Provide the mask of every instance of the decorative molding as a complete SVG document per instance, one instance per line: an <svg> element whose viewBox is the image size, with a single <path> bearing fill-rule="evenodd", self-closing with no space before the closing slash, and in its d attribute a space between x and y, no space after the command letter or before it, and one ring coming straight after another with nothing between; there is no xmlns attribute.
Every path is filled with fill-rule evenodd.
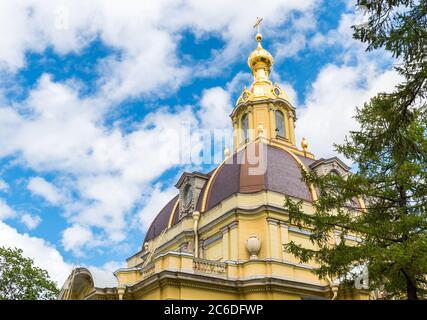
<svg viewBox="0 0 427 320"><path fill-rule="evenodd" d="M288 229L289 232L292 232L300 234L309 236L312 235L312 232L308 230L306 230L293 226L289 226Z"/></svg>
<svg viewBox="0 0 427 320"><path fill-rule="evenodd" d="M310 169L314 170L317 174L321 175L325 175L331 172L335 172L339 175L343 177L347 177L350 172L350 167L348 166L341 160L337 157L333 157L328 159L322 158L317 160L309 165Z"/></svg>
<svg viewBox="0 0 427 320"><path fill-rule="evenodd" d="M223 234L222 232L218 232L212 236L202 241L202 247L205 248L214 243L220 240L222 240Z"/></svg>
<svg viewBox="0 0 427 320"><path fill-rule="evenodd" d="M239 223L238 221L234 221L227 226L229 230L231 230L238 227L238 223Z"/></svg>
<svg viewBox="0 0 427 320"><path fill-rule="evenodd" d="M220 231L222 235L226 234L229 230L228 227L224 227L220 229Z"/></svg>
<svg viewBox="0 0 427 320"><path fill-rule="evenodd" d="M179 219L182 219L183 216L187 215L193 211L194 211L195 207L195 191L194 193L195 185L195 181L190 176L186 176L183 181L180 187L179 196ZM184 197L185 199L186 194L185 194L187 191L191 193L191 201L187 204L186 205Z"/></svg>
<svg viewBox="0 0 427 320"><path fill-rule="evenodd" d="M275 218L267 217L266 219L269 225L270 224L275 225L279 225L281 221Z"/></svg>
<svg viewBox="0 0 427 320"><path fill-rule="evenodd" d="M236 221L238 220L234 221L227 225L221 228L220 231L223 235L224 234L228 232L233 229L238 227L238 221Z"/></svg>
<svg viewBox="0 0 427 320"><path fill-rule="evenodd" d="M345 234L344 237L345 240L353 241L358 242L363 242L363 239L359 237L349 234ZM340 236L342 232L339 230L335 230L334 233L336 237L336 242L339 241L340 241Z"/></svg>
<svg viewBox="0 0 427 320"><path fill-rule="evenodd" d="M350 235L346 235L343 237L347 240L358 242L362 242L364 240L361 238L356 236Z"/></svg>
<svg viewBox="0 0 427 320"><path fill-rule="evenodd" d="M194 233L192 230L188 229L189 230L184 230L178 234L173 238L162 244L158 246L155 252L160 252L162 251L169 246L170 246L174 243L181 241L185 238L192 239L194 238ZM192 220L192 216L187 218L191 218Z"/></svg>
<svg viewBox="0 0 427 320"><path fill-rule="evenodd" d="M168 229L171 228L173 221L175 216L176 210L179 204L179 197L178 197L172 209L172 211L169 218L168 225ZM178 213L179 215L179 212Z"/></svg>
<svg viewBox="0 0 427 320"><path fill-rule="evenodd" d="M196 210L196 206L199 198L201 194L202 189L209 179L208 175L197 172L187 173L189 172L184 172L176 184L175 187L179 188L179 195L178 199L179 211L179 219L181 219L185 216L191 214ZM190 203L186 204L184 199L185 195L184 193L188 190L188 187L191 194L191 199Z"/></svg>
<svg viewBox="0 0 427 320"><path fill-rule="evenodd" d="M330 289L328 285L323 285L316 283L297 281L279 277L266 276L260 277L254 277L236 280L237 279L226 279L221 276L210 274L181 272L165 270L157 274L139 282L128 288L130 293L134 294L138 291L143 290L146 292L164 285L170 285L179 287L186 286L184 287L201 288L221 292L227 292L236 294L248 292L265 291L274 291L291 292L295 294L301 294L306 292L324 294L329 294Z"/></svg>

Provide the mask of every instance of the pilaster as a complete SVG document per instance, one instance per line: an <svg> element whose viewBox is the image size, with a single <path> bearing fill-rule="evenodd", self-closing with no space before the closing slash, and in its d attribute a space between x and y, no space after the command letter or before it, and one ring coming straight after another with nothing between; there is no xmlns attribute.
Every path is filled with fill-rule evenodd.
<svg viewBox="0 0 427 320"><path fill-rule="evenodd" d="M223 259L223 261L228 261L229 259L229 232L228 227L225 227L221 229L222 235L222 249L223 255L222 253Z"/></svg>
<svg viewBox="0 0 427 320"><path fill-rule="evenodd" d="M229 225L230 241L229 245L230 251L230 260L235 261L239 260L238 259L238 246L239 242L238 235L238 222L236 221Z"/></svg>
<svg viewBox="0 0 427 320"><path fill-rule="evenodd" d="M270 256L269 258L277 259L281 259L282 258L281 253L281 246L279 238L279 221L276 219L271 218L267 218L269 234Z"/></svg>

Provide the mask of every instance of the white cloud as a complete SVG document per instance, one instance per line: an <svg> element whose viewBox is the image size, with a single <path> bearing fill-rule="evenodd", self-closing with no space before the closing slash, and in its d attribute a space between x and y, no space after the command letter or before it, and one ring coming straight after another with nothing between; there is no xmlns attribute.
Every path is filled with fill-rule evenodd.
<svg viewBox="0 0 427 320"><path fill-rule="evenodd" d="M110 261L98 267L90 265L73 265L65 261L61 254L54 245L43 239L37 237L31 236L26 233L20 233L15 229L8 225L0 221L0 246L15 248L19 248L23 250L23 255L34 260L35 265L43 269L47 270L52 280L56 282L59 288L62 286L74 267L80 266L88 268L98 279L105 283L112 278L112 272L124 266L121 262Z"/></svg>
<svg viewBox="0 0 427 320"><path fill-rule="evenodd" d="M1 191L5 192L9 190L9 186L4 180L0 179L0 191Z"/></svg>
<svg viewBox="0 0 427 320"><path fill-rule="evenodd" d="M0 199L0 220L2 220L15 217L16 216L16 212L2 199Z"/></svg>
<svg viewBox="0 0 427 320"><path fill-rule="evenodd" d="M73 251L76 256L83 256L82 247L92 247L97 245L94 241L94 237L90 228L85 227L77 224L67 228L63 232L62 243L66 251L67 250Z"/></svg>
<svg viewBox="0 0 427 320"><path fill-rule="evenodd" d="M49 202L53 204L59 204L60 202L63 198L59 190L52 184L44 179L40 177L34 177L30 179L30 180L27 187L34 195L37 195L42 197Z"/></svg>
<svg viewBox="0 0 427 320"><path fill-rule="evenodd" d="M29 213L24 213L26 214L21 215L20 220L29 230L35 229L41 222L42 220L40 217L40 216L28 214Z"/></svg>
<svg viewBox="0 0 427 320"><path fill-rule="evenodd" d="M81 254L81 248L91 245L122 241L125 237L126 222L152 181L166 170L179 164L179 134L183 122L193 123L197 129L197 121L190 107L183 107L172 113L161 107L136 124L125 133L117 126L105 127L105 116L122 101L142 95L168 95L191 77L212 76L240 57L243 47L254 47L252 24L257 15L265 16L271 35L287 19L292 11L307 12L314 9L315 0L271 1L267 7L263 1L253 2L249 7L245 1L175 1L121 1L88 1L64 0L61 4L29 0L16 3L0 2L0 69L13 73L25 66L25 53L30 52L42 52L49 47L59 54L79 51L97 39L115 51L97 64L100 78L94 84L94 96L82 97L74 83L55 83L49 75L43 74L24 102L9 106L3 100L0 109L0 157L13 155L23 165L36 171L40 176L31 179L27 188L34 194L42 197L54 205L63 205L64 215L71 226L64 231L62 242L65 249ZM197 62L182 60L177 51L181 31L192 29L198 38L214 33L224 40L224 48L214 52L211 61L198 66ZM232 108L229 93L220 88L207 89L202 99L200 117L204 127L230 127L228 115ZM43 173L55 172L55 186L42 178ZM199 139L195 135L192 153L197 155L201 147ZM63 193L76 195L73 199L65 197ZM101 228L100 233L94 232L94 228Z"/></svg>
<svg viewBox="0 0 427 320"><path fill-rule="evenodd" d="M355 107L362 105L379 92L384 92L392 90L399 80L397 73L389 70L383 71L377 69L373 63L354 66L345 66L328 65L322 69L313 85L310 93L307 98L304 107L298 110L297 135L300 140L303 135L309 143L309 150L313 151L317 158L324 157L329 157L336 154L333 149L333 143L343 143L346 135L352 130L356 130L358 125L353 117L355 114ZM332 91L331 84L334 84Z"/></svg>
<svg viewBox="0 0 427 320"><path fill-rule="evenodd" d="M41 196L51 203L63 206L68 223L80 225L86 231L82 241L78 240L73 226L63 234L64 238L62 242L65 249L81 253L79 246L86 246L87 242L100 245L106 243L123 241L125 234L126 220L152 179L156 178L166 170L180 164L180 132L184 121L197 126L197 120L189 107L178 108L173 114L163 107L149 114L141 121L133 124L133 129L124 134L118 126L108 129L102 125L105 104L100 99L80 98L74 88L66 84L53 83L49 76L43 76L28 98L19 108L32 116L23 116L13 107L2 107L0 111L5 117L0 117L0 148L7 154L15 154L22 163L41 173L56 171L56 186L41 177L34 177L29 181L28 188L33 194ZM99 241L98 237L91 232L94 227L101 228L103 241ZM63 194L73 194L78 196L70 199Z"/></svg>
<svg viewBox="0 0 427 320"><path fill-rule="evenodd" d="M298 34L293 34L291 38L288 42L282 44L278 44L276 47L276 52L274 56L277 61L281 60L282 59L296 56L299 52L305 48L307 40L305 35L301 33L296 33Z"/></svg>
<svg viewBox="0 0 427 320"><path fill-rule="evenodd" d="M232 96L237 99L238 95L243 91L244 86L248 86L253 80L253 77L248 67L246 72L241 71L236 74L233 78L232 80L227 83L226 88L227 92Z"/></svg>
<svg viewBox="0 0 427 320"><path fill-rule="evenodd" d="M79 99L78 94L74 89L65 84L53 83L49 75L43 75L39 81L38 86L31 91L28 98L19 106L13 106L0 108L0 145L3 155L20 153L20 157L26 165L38 170L65 170L82 171L87 170L85 159L91 143L100 133L96 126L96 122L99 118L99 113L100 104L88 99ZM18 112L26 110L26 115L22 115Z"/></svg>
<svg viewBox="0 0 427 320"><path fill-rule="evenodd" d="M106 95L112 101L118 101L157 90L160 86L168 90L174 90L191 76L195 76L194 62L186 66L176 53L181 31L191 29L199 37L214 32L224 40L225 44L223 49L214 53L214 59L210 64L196 65L197 74L208 76L220 72L231 61L238 58L242 47L253 45L251 26L257 16L269 17L265 22L271 34L275 34L275 29L291 18L290 13L294 11L302 12L304 17L309 17L318 0L273 0L267 6L263 0L253 1L249 7L246 1L241 0L231 2L223 0L219 1L146 1L124 0L120 2L100 0L91 1L75 0L64 0L60 4L46 1L27 0L18 2L0 2L0 68L14 72L25 65L25 53L29 51L41 52L49 46L60 54L79 51L98 38L106 45L117 50L120 54L108 56L100 65L101 79L97 85L102 86L101 95ZM299 28L306 26L305 19L293 19L287 26L294 24ZM13 34L8 30L14 30Z"/></svg>
<svg viewBox="0 0 427 320"><path fill-rule="evenodd" d="M140 225L142 230L146 231L152 222L155 217L166 204L178 193L176 187L171 187L161 191L160 185L156 185L154 188L149 190L146 195L144 201L142 210L138 214Z"/></svg>
<svg viewBox="0 0 427 320"><path fill-rule="evenodd" d="M233 105L230 98L230 94L222 88L218 87L208 89L204 90L200 102L201 107L198 113L199 119L200 117L202 123L202 127L206 129L222 129L230 127L230 115L233 109Z"/></svg>
<svg viewBox="0 0 427 320"><path fill-rule="evenodd" d="M62 256L54 246L41 238L33 237L25 233L21 234L15 229L0 221L0 245L2 246L16 248L22 248L24 256L33 259L36 265L48 271L52 279L57 282L58 285L62 285L71 270L71 265L65 262Z"/></svg>
<svg viewBox="0 0 427 320"><path fill-rule="evenodd" d="M280 62L284 59L291 58L298 58L298 54L306 48L309 41L308 36L317 29L317 18L313 10L306 10L296 15L292 15L284 30L275 30L275 36L279 39L273 43L274 54L273 55L276 62ZM323 5L323 2L318 1L317 4Z"/></svg>
<svg viewBox="0 0 427 320"><path fill-rule="evenodd" d="M353 40L353 31L352 26L362 22L363 17L358 14L354 13L345 13L341 15L339 24L337 28L330 30L325 34L317 33L312 37L310 41L310 45L314 48L324 48L329 47L333 45L338 45L343 47L346 49L353 49L361 47L361 42Z"/></svg>
<svg viewBox="0 0 427 320"><path fill-rule="evenodd" d="M91 266L87 267L91 273L91 274L94 279L96 286L103 287L113 287L117 286L117 279L112 273L120 268L126 267L125 263L119 263L115 261L110 261L99 267Z"/></svg>
<svg viewBox="0 0 427 320"><path fill-rule="evenodd" d="M397 73L392 68L391 61L389 55L381 50L368 55L365 51L365 46L360 42L353 39L351 26L360 22L364 18L357 14L346 13L342 15L337 29L329 31L326 35L317 34L312 41L312 45L321 46L330 46L335 45L341 48L342 53L338 62L325 65L321 70L312 84L304 102L301 108L297 109L298 120L296 124L296 130L298 141L304 136L308 141L310 150L314 152L317 158L336 155L333 145L343 143L346 135L351 131L357 129L358 125L354 118L356 105L360 107L379 92L390 92L401 79ZM383 65L388 62L388 68L384 69Z"/></svg>
<svg viewBox="0 0 427 320"><path fill-rule="evenodd" d="M343 62L348 63L355 59L363 59L367 57L366 48L366 44L354 39L353 36L354 31L352 26L361 24L361 23L365 22L367 17L362 15L360 12L356 12L352 11L341 15L339 23L336 29L332 29L324 34L317 32L308 40L308 46L313 50L325 50L334 46L341 48L341 54L337 54L337 59L340 58ZM382 50L378 50L370 53L370 58L373 59L375 58L377 63L381 63L382 59L390 60L390 56ZM354 9L354 5L350 8Z"/></svg>
<svg viewBox="0 0 427 320"><path fill-rule="evenodd" d="M81 96L75 84L54 82L51 76L44 74L23 103L8 105L0 99L0 157L15 156L20 163L40 175L29 182L28 189L54 204L62 204L69 227L63 232L61 242L65 250L82 255L85 249L119 243L125 238L129 221L133 221L137 205L143 202L144 208L136 214L145 227L176 191L172 188L161 191L158 186L150 187L151 182L167 170L179 165L179 135L183 122L190 122L197 128L227 128L231 125L229 115L235 102L230 98L241 91L243 83L248 85L251 77L249 73L238 74L224 89L217 87L204 90L200 101L199 124L190 106L178 107L172 112L166 107L148 113L143 120L131 123L124 131L116 124L105 126L105 119L120 101L143 94L151 98L170 94L190 77L210 76L228 67L235 59L247 59L243 52L248 52L255 46L252 27L255 16L265 16L265 37L277 35L278 27L288 20L291 10L304 11L304 18L290 22L304 30L310 29L310 15L317 1L271 1L267 7L263 1L252 2L249 7L245 1L152 1L63 1L61 6L49 2L25 1L15 5L11 2L0 2L0 60L0 67L14 73L25 64L24 54L29 50L41 52L50 45L61 54L80 50L91 43L96 35L107 46L114 48L119 54L112 54L97 65L100 73L93 96ZM358 100L380 87L382 81L392 82L393 75L384 73L364 64L360 67L330 66L320 73L300 113L297 128L321 154L352 125L342 121L350 121L352 109ZM177 51L181 30L193 30L198 38L214 33L224 40L224 48L214 52L209 62L199 65L193 61L180 60ZM291 85L277 78L292 100L297 101L297 96ZM293 44L288 43L284 54L298 53L302 39ZM42 178L43 174L52 172L56 174L55 186ZM347 40L336 32L335 39L342 42ZM195 153L201 150L200 144L195 143ZM330 89L330 81L334 82L334 93ZM361 79L367 83L366 87L360 86ZM147 190L153 190L152 196L147 196ZM74 194L73 199L63 195ZM372 79L367 79L368 72Z"/></svg>

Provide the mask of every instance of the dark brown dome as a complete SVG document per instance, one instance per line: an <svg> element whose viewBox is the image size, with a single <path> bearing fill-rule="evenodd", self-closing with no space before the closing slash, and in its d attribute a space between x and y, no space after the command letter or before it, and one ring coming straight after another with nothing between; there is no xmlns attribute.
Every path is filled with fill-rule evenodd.
<svg viewBox="0 0 427 320"><path fill-rule="evenodd" d="M245 155L244 151L234 154L233 159L233 163L226 164L217 172L209 192L207 200L206 210L208 210L235 193L253 193L265 190L269 190L273 191L308 201L312 201L310 191L307 185L300 179L302 178L300 168L296 160L287 152L278 148L266 144L265 171L260 174L250 174L250 169L255 167L242 159ZM303 163L307 165L314 161L304 157Z"/></svg>
<svg viewBox="0 0 427 320"><path fill-rule="evenodd" d="M234 154L230 160L223 164L216 170L210 173L210 184L206 200L204 211L209 210L231 196L237 193L255 193L264 190L268 190L273 191L311 202L312 200L309 187L303 182L298 160L308 167L314 160L296 155L298 161L288 152L280 148L262 144L265 147L263 157L260 157L262 164L258 172L252 172L257 166L249 164L254 161L248 161L246 148ZM145 241L148 241L154 238L167 228L171 213L173 217L172 226L178 222L178 216L177 212L172 212L174 208L178 211L175 206L178 196L176 196L164 207L156 217L146 234ZM203 196L209 183L206 183L198 200L197 206L197 210L202 211L202 202ZM256 149L255 154L259 154L259 145L255 144Z"/></svg>
<svg viewBox="0 0 427 320"><path fill-rule="evenodd" d="M152 239L158 236L162 231L168 227L168 225L171 214L173 214L172 210L174 209L176 201L178 200L178 195L168 202L164 208L160 211L151 224L148 230L147 231L144 242ZM177 216L179 215L174 215Z"/></svg>

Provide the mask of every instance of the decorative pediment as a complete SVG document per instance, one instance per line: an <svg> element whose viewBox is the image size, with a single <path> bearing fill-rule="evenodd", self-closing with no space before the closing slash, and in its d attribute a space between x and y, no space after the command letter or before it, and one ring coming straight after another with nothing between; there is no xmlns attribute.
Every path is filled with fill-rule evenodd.
<svg viewBox="0 0 427 320"><path fill-rule="evenodd" d="M184 172L178 181L175 186L179 189L179 216L180 220L183 216L190 214L196 210L196 206L203 187L208 180L210 176L198 172L188 173L189 172Z"/></svg>
<svg viewBox="0 0 427 320"><path fill-rule="evenodd" d="M309 165L309 167L313 170L319 175L325 175L332 172L344 177L348 175L350 171L350 167L348 166L341 160L337 157L334 157L326 159L322 158L316 161Z"/></svg>

